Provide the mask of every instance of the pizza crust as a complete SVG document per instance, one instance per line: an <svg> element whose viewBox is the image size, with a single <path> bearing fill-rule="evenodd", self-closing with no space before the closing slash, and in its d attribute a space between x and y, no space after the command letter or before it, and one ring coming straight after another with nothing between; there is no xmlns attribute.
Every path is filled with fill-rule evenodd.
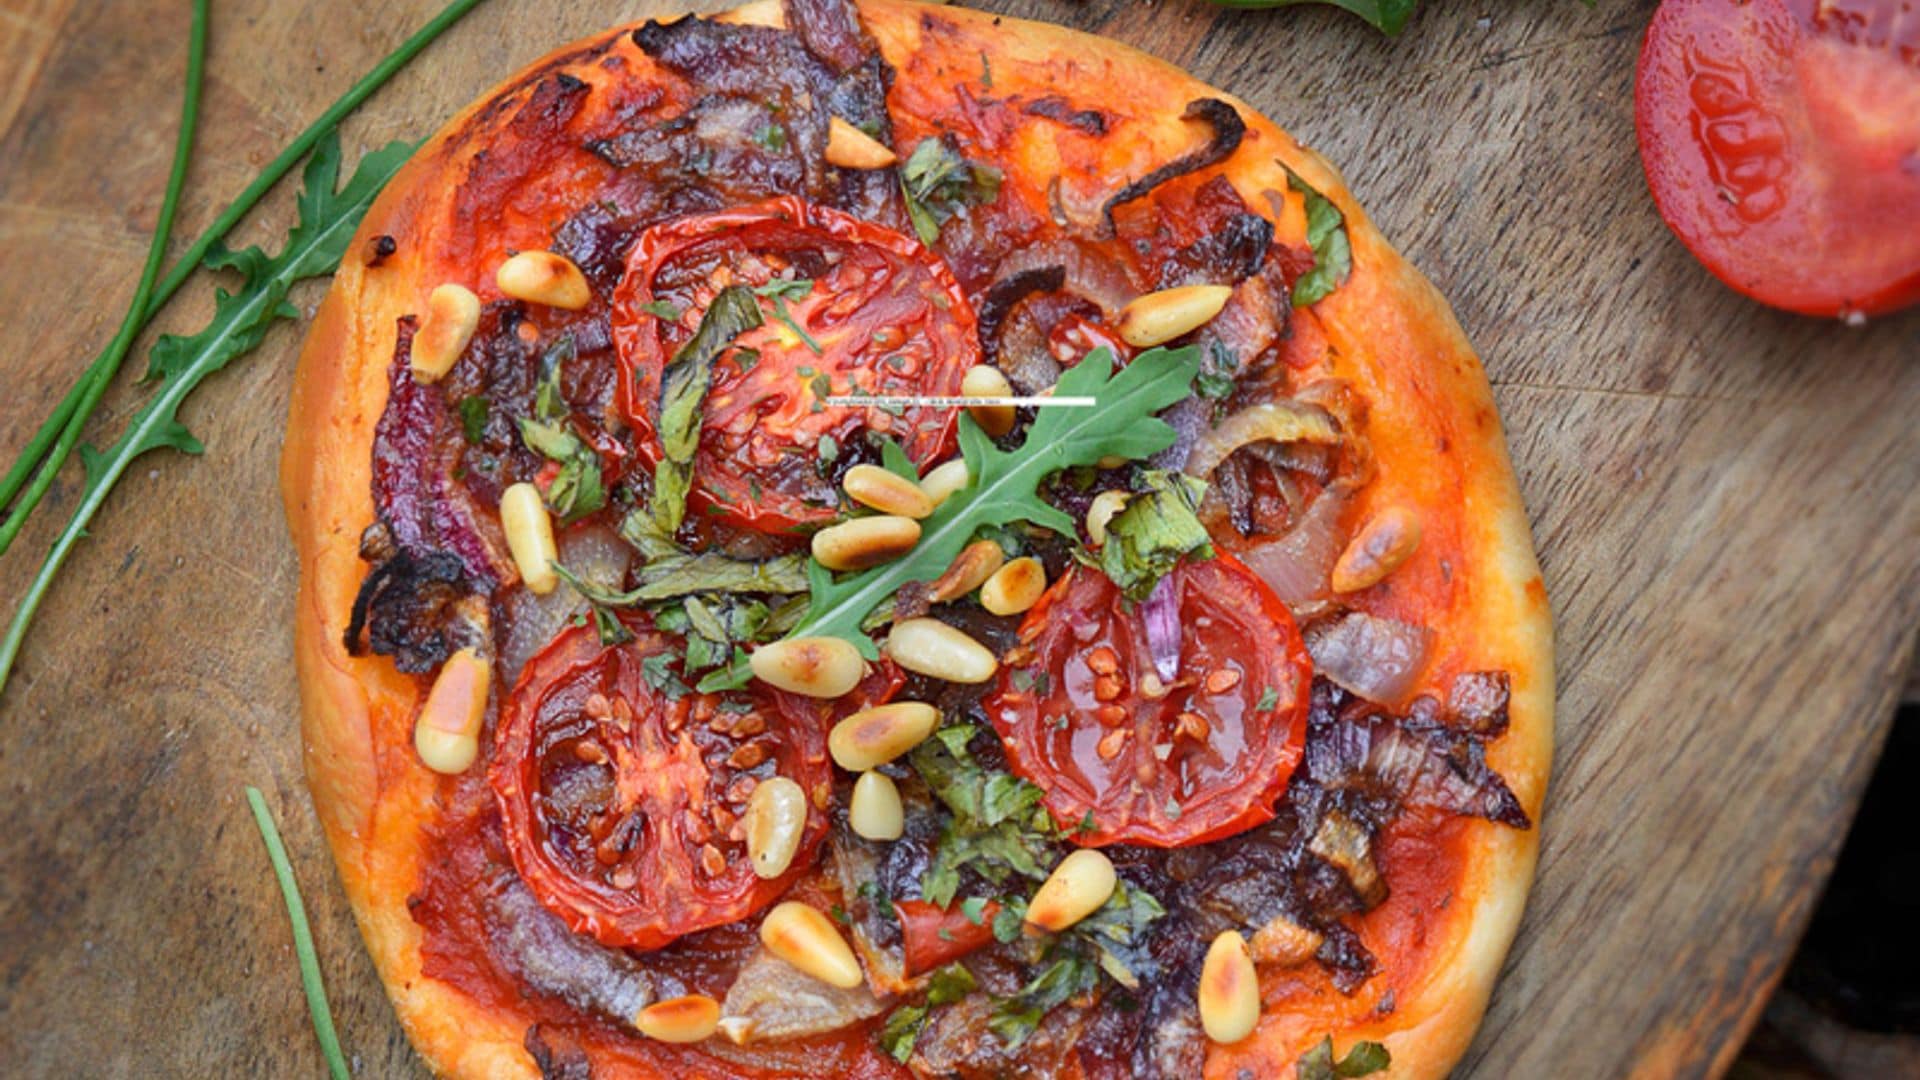
<svg viewBox="0 0 1920 1080"><path fill-rule="evenodd" d="M1380 473L1367 498L1403 500L1458 524L1462 566L1443 573L1456 600L1437 629L1436 669L1501 668L1512 673L1511 727L1488 754L1537 826L1524 832L1477 820L1465 822L1467 858L1456 894L1427 930L1437 936L1425 974L1400 988L1390 1013L1342 1022L1332 1032L1338 1053L1360 1038L1383 1041L1392 1053L1392 1077L1443 1077L1468 1047L1518 922L1533 872L1552 743L1553 676L1550 614L1489 386L1472 350L1440 295L1374 229L1333 168L1244 103L1129 47L1054 26L896 0L864 0L862 18L900 74L891 96L903 146L916 134L901 100L939 91L913 70L971 71L986 57L1000 86L1061 77L1067 85L1128 86L1128 114L1157 118L1108 141L1089 190L1107 191L1190 148L1195 132L1178 118L1187 101L1206 95L1232 102L1249 126L1242 148L1222 167L1253 209L1269 212L1261 191L1287 189L1280 160L1341 207L1352 243L1354 274L1315 309L1340 373L1366 387ZM466 1077L537 1076L524 1042L528 1019L510 1009L492 1009L421 973L421 932L406 906L419 881L422 829L434 818L438 778L412 761L411 732L422 689L381 657L348 657L341 642L348 611L367 568L358 555L359 534L371 522L370 445L384 402L397 318L424 309L425 296L439 281L433 251L466 162L546 74L559 69L600 84L614 77L592 58L620 46L628 26L558 51L511 78L449 122L391 182L367 215L308 336L296 376L281 470L282 496L302 571L295 618L308 784L362 933L409 1037L435 1073ZM1270 1010L1253 1038L1209 1053L1208 1076L1290 1076L1296 1056L1329 1032L1315 1010ZM398 250L375 269L365 266L358 252L382 233L399 239ZM778 4L762 0L722 18L778 26ZM1025 167L1045 169L1050 147L1029 139L1018 148ZM1277 220L1277 239L1303 244L1304 223L1295 212ZM486 298L492 275L468 271L466 281Z"/></svg>

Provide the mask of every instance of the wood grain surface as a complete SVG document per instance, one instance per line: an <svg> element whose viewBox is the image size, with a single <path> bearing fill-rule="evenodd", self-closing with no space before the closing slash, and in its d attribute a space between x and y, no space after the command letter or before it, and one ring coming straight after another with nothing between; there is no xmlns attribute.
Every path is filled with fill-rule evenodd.
<svg viewBox="0 0 1920 1080"><path fill-rule="evenodd" d="M1719 286L1656 220L1633 149L1632 68L1651 1L1429 3L1396 42L1328 9L1229 13L1194 0L993 0L988 6L1104 33L1183 65L1248 99L1339 165L1384 232L1436 281L1483 354L1503 412L1558 618L1562 707L1539 882L1486 1023L1462 1076L1706 1076L1726 1067L1781 969L1818 894L1909 668L1920 592L1920 311L1857 328L1764 311ZM301 327L280 326L257 354L207 383L182 413L209 448L202 460L158 453L132 469L46 603L0 714L0 1062L15 1076L320 1076L280 901L240 792L250 782L269 793L306 892L337 1020L358 1076L419 1073L367 960L323 847L300 774L289 618L295 571L274 485L287 393ZM0 452L8 461L113 329L134 285L165 180L189 19L185 0L0 0ZM204 122L178 232L188 240L311 118L435 9L435 0L215 0ZM663 5L491 0L373 99L346 128L349 151L427 134L459 106L548 48ZM77 462L0 568L0 594L11 608L77 493ZM110 393L90 435L108 442L144 397L129 377ZM159 320L171 330L201 326L213 303L205 280L190 285ZM292 217L284 188L243 227L241 239L276 243Z"/></svg>

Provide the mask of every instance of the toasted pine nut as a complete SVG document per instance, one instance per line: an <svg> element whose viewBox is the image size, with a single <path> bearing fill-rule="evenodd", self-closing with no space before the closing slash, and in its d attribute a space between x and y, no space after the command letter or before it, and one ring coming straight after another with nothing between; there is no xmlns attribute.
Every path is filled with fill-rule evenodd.
<svg viewBox="0 0 1920 1080"><path fill-rule="evenodd" d="M427 314L412 339L409 362L414 378L421 383L432 383L445 376L467 347L475 331L481 311L480 299L470 290L458 284L446 283L435 288L429 296Z"/></svg>
<svg viewBox="0 0 1920 1080"><path fill-rule="evenodd" d="M1012 386L1000 369L982 364L969 368L963 376L961 394L967 397L1013 397ZM998 438L1010 431L1015 421L1015 408L1009 405L992 406L967 406L967 413L990 437Z"/></svg>
<svg viewBox="0 0 1920 1080"><path fill-rule="evenodd" d="M935 503L917 483L876 465L860 464L849 469L843 481L843 487L850 498L881 513L919 519L927 517L935 508Z"/></svg>
<svg viewBox="0 0 1920 1080"><path fill-rule="evenodd" d="M528 250L512 255L496 271L495 282L500 291L511 298L568 310L584 309L591 300L590 288L581 270L565 256L547 250Z"/></svg>
<svg viewBox="0 0 1920 1080"><path fill-rule="evenodd" d="M763 879L777 878L788 870L798 849L807 820L806 796L797 782L782 776L776 776L760 783L750 796L742 822L751 863L756 875Z"/></svg>
<svg viewBox="0 0 1920 1080"><path fill-rule="evenodd" d="M838 167L856 169L878 169L891 167L899 159L894 151L850 123L834 115L829 122L828 142L825 152L826 161Z"/></svg>
<svg viewBox="0 0 1920 1080"><path fill-rule="evenodd" d="M829 750L836 763L851 772L865 772L893 760L918 745L930 736L939 723L941 713L934 706L920 702L895 702L856 712L837 723L829 733Z"/></svg>
<svg viewBox="0 0 1920 1080"><path fill-rule="evenodd" d="M997 542L983 539L968 544L944 573L930 584L928 598L930 603L944 603L965 595L982 586L1004 565L1005 553Z"/></svg>
<svg viewBox="0 0 1920 1080"><path fill-rule="evenodd" d="M936 508L952 495L968 486L972 482L967 466L963 458L956 458L938 465L921 478L920 486L933 502Z"/></svg>
<svg viewBox="0 0 1920 1080"><path fill-rule="evenodd" d="M1258 1023L1261 1001L1257 974L1243 938L1238 932L1229 930L1215 937L1206 954L1198 987L1198 1008L1204 1029L1210 1040L1223 1045L1239 1042L1252 1033Z"/></svg>
<svg viewBox="0 0 1920 1080"><path fill-rule="evenodd" d="M1420 543L1423 531L1420 518L1404 507L1390 505L1367 520L1355 534L1334 566L1330 579L1332 590L1341 593L1354 592L1374 585L1405 563Z"/></svg>
<svg viewBox="0 0 1920 1080"><path fill-rule="evenodd" d="M520 482L509 486L501 496L499 510L509 549L523 581L532 592L543 595L552 592L559 580L552 563L558 558L550 517L538 489L532 483Z"/></svg>
<svg viewBox="0 0 1920 1080"><path fill-rule="evenodd" d="M998 664L992 652L966 634L935 619L922 617L894 623L886 644L886 651L902 668L950 682L971 684L985 682L996 673Z"/></svg>
<svg viewBox="0 0 1920 1080"><path fill-rule="evenodd" d="M1029 556L1013 560L994 573L981 588L980 599L982 606L990 613L1003 616L1025 612L1036 604L1047 586L1045 568L1038 559Z"/></svg>
<svg viewBox="0 0 1920 1080"><path fill-rule="evenodd" d="M870 840L897 840L904 833L904 809L897 787L892 779L881 773L868 771L862 774L854 785L849 806L848 823L856 834Z"/></svg>
<svg viewBox="0 0 1920 1080"><path fill-rule="evenodd" d="M640 1010L633 1025L648 1038L671 1043L690 1043L702 1041L712 1035L719 1024L720 1004L710 997L695 994L658 1001Z"/></svg>
<svg viewBox="0 0 1920 1080"><path fill-rule="evenodd" d="M1100 908L1114 893L1117 883L1115 870L1109 858L1096 849L1085 848L1074 851L1061 860L1036 892L1025 916L1026 923L1043 930L1057 932L1075 924Z"/></svg>
<svg viewBox="0 0 1920 1080"><path fill-rule="evenodd" d="M1158 291L1140 296L1127 303L1120 312L1116 330L1128 344L1141 348L1159 345L1198 329L1219 314L1233 293L1232 287L1223 285L1188 285Z"/></svg>
<svg viewBox="0 0 1920 1080"><path fill-rule="evenodd" d="M769 951L805 974L830 985L851 989L863 981L862 971L851 949L828 917L817 909L799 901L785 901L775 906L762 921L759 932L762 943Z"/></svg>
<svg viewBox="0 0 1920 1080"><path fill-rule="evenodd" d="M851 691L866 674L866 664L854 646L843 639L828 637L804 637L784 639L760 646L750 655L750 667L755 677L779 689L815 698L837 698Z"/></svg>
<svg viewBox="0 0 1920 1080"><path fill-rule="evenodd" d="M415 745L422 762L435 772L452 775L464 772L477 757L477 739L483 722L490 681L490 663L469 647L452 653L441 668L416 721Z"/></svg>
<svg viewBox="0 0 1920 1080"><path fill-rule="evenodd" d="M1085 524L1091 546L1097 548L1104 545L1107 538L1107 528L1112 519L1122 511L1130 500L1130 493L1117 490L1108 490L1097 495L1089 505Z"/></svg>
<svg viewBox="0 0 1920 1080"><path fill-rule="evenodd" d="M853 519L821 530L814 534L811 543L812 557L831 570L861 570L896 559L911 550L920 538L921 526L912 518L888 514Z"/></svg>

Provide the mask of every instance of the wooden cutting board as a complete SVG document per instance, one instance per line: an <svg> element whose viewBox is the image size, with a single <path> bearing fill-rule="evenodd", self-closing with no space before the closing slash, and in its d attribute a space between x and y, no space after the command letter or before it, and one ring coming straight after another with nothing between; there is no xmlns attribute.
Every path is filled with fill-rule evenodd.
<svg viewBox="0 0 1920 1080"><path fill-rule="evenodd" d="M1697 266L1656 220L1633 147L1633 60L1653 3L1429 3L1397 42L1329 9L1231 13L1194 0L995 0L988 6L1100 32L1164 57L1242 95L1340 166L1383 230L1440 286L1483 355L1501 406L1557 615L1562 708L1539 880L1491 1012L1461 1073L1478 1076L1700 1075L1725 1067L1762 1004L1811 909L1886 729L1920 615L1920 311L1857 328L1766 311L1730 293ZM153 455L130 472L46 603L0 714L0 1053L9 1070L48 1076L320 1075L283 913L241 787L263 786L282 823L308 900L342 1038L361 1076L419 1074L360 944L302 787L289 624L294 572L274 476L299 328L281 326L257 354L206 384L183 411L207 456ZM189 12L181 0L0 0L0 451L9 460L115 326L136 279L172 147ZM287 140L436 8L435 0L216 0L203 127L177 235L192 238ZM459 106L551 47L664 5L490 0L368 104L346 129L349 151L427 134ZM0 596L10 608L76 495L76 465L0 569ZM200 279L159 320L166 330L197 329L211 310L211 284ZM109 441L144 397L123 378L90 433ZM292 217L284 188L241 231L275 246Z"/></svg>

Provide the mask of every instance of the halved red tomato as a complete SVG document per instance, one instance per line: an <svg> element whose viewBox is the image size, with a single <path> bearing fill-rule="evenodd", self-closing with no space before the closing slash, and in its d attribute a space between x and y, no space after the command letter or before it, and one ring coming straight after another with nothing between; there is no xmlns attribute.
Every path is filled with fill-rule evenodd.
<svg viewBox="0 0 1920 1080"><path fill-rule="evenodd" d="M991 925L1002 906L996 901L988 900L982 907L978 924L967 916L958 901L943 909L924 900L895 900L892 905L899 920L902 932L905 975L912 977L931 971L989 945L995 940Z"/></svg>
<svg viewBox="0 0 1920 1080"><path fill-rule="evenodd" d="M681 641L641 622L629 643L605 647L591 626L567 629L528 663L502 710L489 777L504 819L507 846L521 876L540 901L575 930L616 946L653 949L691 932L736 921L776 900L810 864L827 829L833 777L825 737L833 719L816 702L761 688L715 695L686 690L678 659ZM755 786L777 775L798 782L810 805L799 851L785 876L764 881L752 869L738 824ZM901 678L892 668L877 672L848 702L890 698Z"/></svg>
<svg viewBox="0 0 1920 1080"><path fill-rule="evenodd" d="M1223 553L1211 559L1184 563L1163 579L1178 612L1178 660L1171 678L1161 674L1150 649L1141 605L1131 604L1102 572L1075 566L1050 589L1023 622L1016 648L983 706L1003 741L1012 771L1044 788L1047 809L1077 843L1094 846L1116 843L1181 846L1228 836L1268 820L1302 753L1310 696L1311 664L1289 610L1255 574Z"/></svg>
<svg viewBox="0 0 1920 1080"><path fill-rule="evenodd" d="M847 462L873 456L863 436L869 431L892 438L921 466L951 452L956 410L929 406L826 406L827 396L957 395L965 370L978 361L979 346L974 314L958 283L940 258L907 235L787 196L747 207L676 219L643 232L629 254L626 274L615 293L611 319L622 370L620 405L639 436L637 452L651 467L660 457L657 429L662 372L722 288L739 284L762 290L765 324L742 335L716 363L705 402L689 507L698 514L767 533L830 520L839 510L838 476ZM776 278L811 284L780 286Z"/></svg>
<svg viewBox="0 0 1920 1080"><path fill-rule="evenodd" d="M1643 165L1662 218L1700 261L1727 284L1763 303L1809 315L1870 314L1892 310L1920 299L1920 15L1904 0L1664 0L1649 26L1637 72L1635 116Z"/></svg>

